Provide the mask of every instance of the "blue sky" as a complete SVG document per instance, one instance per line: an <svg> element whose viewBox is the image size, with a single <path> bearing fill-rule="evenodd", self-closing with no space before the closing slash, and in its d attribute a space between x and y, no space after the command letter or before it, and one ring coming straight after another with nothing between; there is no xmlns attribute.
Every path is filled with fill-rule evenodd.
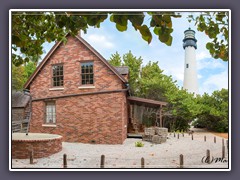
<svg viewBox="0 0 240 180"><path fill-rule="evenodd" d="M193 24L189 23L187 19L185 18L188 13L184 13L183 18L172 18L174 32L172 33L173 39L172 45L170 47L160 42L157 38L157 36L153 36L152 44L149 44L141 38L140 33L133 28L129 21L127 31L123 32L119 32L115 27L115 24L107 20L102 23L100 28L94 28L90 27L87 32L87 34L81 33L81 36L97 50L107 60L117 51L121 56L130 50L137 57L142 56L144 66L150 61L154 62L158 61L160 68L165 71L163 73L167 75L172 75L173 79L177 81L178 86L182 87L183 83L184 65L184 50L182 46L182 41L184 37L184 31L190 27L196 31L197 46L196 55L198 70L198 75L199 93L202 94L206 92L210 94L215 90L220 90L223 88L228 88L228 62L224 62L219 59L213 59L209 53L205 46L209 39L204 33L197 31ZM51 45L47 45L45 48L46 53L50 50ZM147 17L145 22L150 21ZM194 12L190 12L193 16Z"/></svg>

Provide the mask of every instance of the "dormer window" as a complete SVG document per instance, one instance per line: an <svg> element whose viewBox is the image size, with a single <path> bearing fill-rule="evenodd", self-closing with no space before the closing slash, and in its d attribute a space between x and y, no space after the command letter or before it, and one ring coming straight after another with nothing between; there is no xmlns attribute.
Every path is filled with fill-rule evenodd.
<svg viewBox="0 0 240 180"><path fill-rule="evenodd" d="M63 67L63 64L59 64L57 65L53 65L52 68L52 87L63 87L64 83Z"/></svg>
<svg viewBox="0 0 240 180"><path fill-rule="evenodd" d="M94 83L94 75L93 66L93 62L82 62L80 63L81 69L81 85L93 85Z"/></svg>

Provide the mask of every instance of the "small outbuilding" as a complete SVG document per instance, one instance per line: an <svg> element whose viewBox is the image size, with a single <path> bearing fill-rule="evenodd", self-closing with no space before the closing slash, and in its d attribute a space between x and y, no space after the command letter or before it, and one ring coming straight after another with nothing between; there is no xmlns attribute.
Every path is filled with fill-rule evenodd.
<svg viewBox="0 0 240 180"><path fill-rule="evenodd" d="M23 93L25 92L16 91L13 91L12 94L12 132L20 132L25 131L28 125L29 114L30 110L30 96L27 95Z"/></svg>

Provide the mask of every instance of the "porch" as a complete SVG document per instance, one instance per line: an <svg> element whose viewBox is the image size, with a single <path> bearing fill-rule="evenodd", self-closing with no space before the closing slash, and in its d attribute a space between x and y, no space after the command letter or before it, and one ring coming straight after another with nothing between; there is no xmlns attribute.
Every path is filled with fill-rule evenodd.
<svg viewBox="0 0 240 180"><path fill-rule="evenodd" d="M160 127L164 127L163 111L163 107L167 105L167 102L159 101L148 99L131 96L129 96L128 98L127 96L128 103L128 107L129 113L128 111L129 116L128 123L128 129L127 133L128 137L141 138L144 133L144 128L153 126Z"/></svg>

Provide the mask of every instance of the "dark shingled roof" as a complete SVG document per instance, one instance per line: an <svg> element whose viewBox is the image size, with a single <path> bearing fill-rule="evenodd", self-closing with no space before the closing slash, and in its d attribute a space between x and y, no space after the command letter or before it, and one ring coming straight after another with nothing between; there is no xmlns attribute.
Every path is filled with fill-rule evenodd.
<svg viewBox="0 0 240 180"><path fill-rule="evenodd" d="M12 95L12 107L15 108L22 108L20 107L24 108L27 104L29 102L30 98L28 95L24 95L24 94L25 93L21 92L17 91L19 92L13 92Z"/></svg>
<svg viewBox="0 0 240 180"><path fill-rule="evenodd" d="M119 67L115 67L115 68L121 75L125 75L129 73L129 70L127 66L123 66Z"/></svg>

